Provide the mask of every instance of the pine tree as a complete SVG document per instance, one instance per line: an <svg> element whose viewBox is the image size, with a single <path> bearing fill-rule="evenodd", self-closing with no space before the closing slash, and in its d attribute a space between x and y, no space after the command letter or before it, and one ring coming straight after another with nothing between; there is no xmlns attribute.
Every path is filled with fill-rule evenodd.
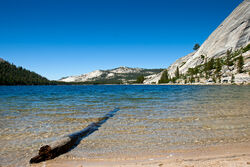
<svg viewBox="0 0 250 167"><path fill-rule="evenodd" d="M205 74L205 78L208 79L209 75L208 72L208 65L207 58L205 57L204 70Z"/></svg>
<svg viewBox="0 0 250 167"><path fill-rule="evenodd" d="M226 55L226 65L229 67L233 65L233 62L231 60L231 55L232 51L231 50L227 50Z"/></svg>
<svg viewBox="0 0 250 167"><path fill-rule="evenodd" d="M175 73L175 77L178 79L180 76L179 71L179 67L177 66Z"/></svg>
<svg viewBox="0 0 250 167"><path fill-rule="evenodd" d="M214 76L213 75L212 79L215 84L216 82L216 77Z"/></svg>
<svg viewBox="0 0 250 167"><path fill-rule="evenodd" d="M194 77L192 76L191 76L189 81L190 83L194 83L195 81Z"/></svg>
<svg viewBox="0 0 250 167"><path fill-rule="evenodd" d="M211 58L209 62L207 64L207 70L209 71L213 69L214 69L214 58Z"/></svg>
<svg viewBox="0 0 250 167"><path fill-rule="evenodd" d="M143 83L144 79L145 79L143 75L141 75L137 77L136 83Z"/></svg>
<svg viewBox="0 0 250 167"><path fill-rule="evenodd" d="M177 78L175 77L174 77L171 79L172 83L176 83Z"/></svg>
<svg viewBox="0 0 250 167"><path fill-rule="evenodd" d="M238 58L238 62L237 67L239 73L242 73L243 71L244 60L242 55Z"/></svg>
<svg viewBox="0 0 250 167"><path fill-rule="evenodd" d="M200 47L201 46L197 43L196 43L193 48L193 50L198 50Z"/></svg>
<svg viewBox="0 0 250 167"><path fill-rule="evenodd" d="M235 78L233 73L232 75L231 78L231 83L234 83Z"/></svg>
<svg viewBox="0 0 250 167"><path fill-rule="evenodd" d="M247 46L243 48L243 53L248 52L246 51L250 50L250 44L247 45Z"/></svg>
<svg viewBox="0 0 250 167"><path fill-rule="evenodd" d="M165 70L162 75L159 81L159 83L168 83L170 80L168 73L168 72L169 71Z"/></svg>
<svg viewBox="0 0 250 167"><path fill-rule="evenodd" d="M219 74L222 68L222 65L220 60L219 57L216 61L216 72L215 70L216 74Z"/></svg>

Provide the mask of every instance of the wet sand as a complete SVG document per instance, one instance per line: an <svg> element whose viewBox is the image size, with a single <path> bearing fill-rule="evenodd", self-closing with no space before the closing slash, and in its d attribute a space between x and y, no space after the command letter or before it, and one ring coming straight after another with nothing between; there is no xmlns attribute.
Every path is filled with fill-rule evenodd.
<svg viewBox="0 0 250 167"><path fill-rule="evenodd" d="M73 157L69 157L66 159L59 158L52 160L44 162L38 164L30 165L32 167L141 167L139 166L148 167L246 167L250 166L250 142L246 143L242 143L222 145L205 147L195 149L183 150L170 150L165 152L165 155L143 155L136 157L122 157L119 159L78 159Z"/></svg>

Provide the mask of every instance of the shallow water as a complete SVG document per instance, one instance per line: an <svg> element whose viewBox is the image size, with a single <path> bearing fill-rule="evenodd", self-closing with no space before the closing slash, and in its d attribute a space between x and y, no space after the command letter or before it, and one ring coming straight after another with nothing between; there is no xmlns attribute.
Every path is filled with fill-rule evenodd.
<svg viewBox="0 0 250 167"><path fill-rule="evenodd" d="M166 86L145 86L107 85L103 86L95 85L93 86L0 86L0 165L5 165L24 166L28 163L29 159L37 153L41 145L52 142L60 137L82 129L92 122L96 121L108 111L116 107L121 108L114 117L110 119L97 131L81 141L81 142L75 149L59 158L65 158L70 157L91 159L94 158L120 158L124 156L132 157L145 153L149 153L154 155L161 154L169 150L191 148L227 143L250 142L250 86Z"/></svg>

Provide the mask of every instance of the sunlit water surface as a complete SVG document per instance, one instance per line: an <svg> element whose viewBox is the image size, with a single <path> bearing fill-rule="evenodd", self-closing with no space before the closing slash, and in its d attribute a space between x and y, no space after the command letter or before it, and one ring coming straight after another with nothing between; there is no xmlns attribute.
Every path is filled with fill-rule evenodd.
<svg viewBox="0 0 250 167"><path fill-rule="evenodd" d="M61 136L80 130L85 127L90 123L96 121L108 111L116 107L121 108L114 117L110 119L97 131L85 139L72 151L59 157L64 158L70 157L91 159L100 158L120 158L124 156L131 157L141 155L145 153L154 155L163 154L169 150L194 148L199 147L219 144L250 141L250 86L143 86L107 85L105 86L0 86L0 165L24 166L28 163L30 158L36 154L42 145L56 140Z"/></svg>

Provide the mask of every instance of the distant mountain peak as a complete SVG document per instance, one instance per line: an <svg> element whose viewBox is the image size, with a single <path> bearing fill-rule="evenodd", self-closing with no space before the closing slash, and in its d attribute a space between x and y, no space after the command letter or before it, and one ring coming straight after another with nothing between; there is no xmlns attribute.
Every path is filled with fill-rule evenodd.
<svg viewBox="0 0 250 167"><path fill-rule="evenodd" d="M78 76L63 77L58 81L71 82L80 82L97 83L95 82L102 83L129 83L134 82L137 78L137 77L141 75L145 76L145 77L150 75L159 73L162 69L150 69L136 68L132 68L124 66L123 66L112 69L106 70L96 70L86 74L82 74Z"/></svg>

